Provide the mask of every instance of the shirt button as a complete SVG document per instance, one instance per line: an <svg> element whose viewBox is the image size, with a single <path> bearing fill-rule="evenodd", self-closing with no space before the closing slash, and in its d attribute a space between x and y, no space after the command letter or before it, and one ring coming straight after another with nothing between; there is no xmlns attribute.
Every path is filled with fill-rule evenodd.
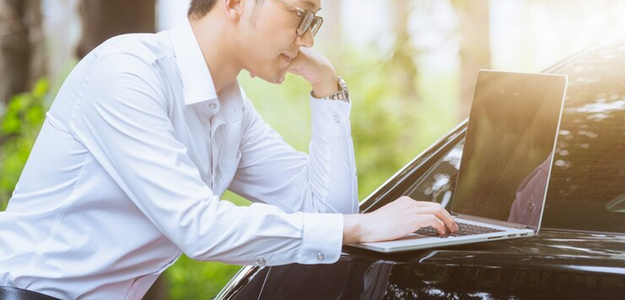
<svg viewBox="0 0 625 300"><path fill-rule="evenodd" d="M257 262L259 266L265 266L266 264L266 262L264 258L261 258L257 259Z"/></svg>
<svg viewBox="0 0 625 300"><path fill-rule="evenodd" d="M217 105L214 103L210 103L209 106L209 108L213 110L216 109Z"/></svg>
<svg viewBox="0 0 625 300"><path fill-rule="evenodd" d="M339 123L340 121L339 116L338 115L334 115L334 119L335 123Z"/></svg>
<svg viewBox="0 0 625 300"><path fill-rule="evenodd" d="M320 252L318 253L317 253L316 257L318 261L323 261L325 258L324 254Z"/></svg>

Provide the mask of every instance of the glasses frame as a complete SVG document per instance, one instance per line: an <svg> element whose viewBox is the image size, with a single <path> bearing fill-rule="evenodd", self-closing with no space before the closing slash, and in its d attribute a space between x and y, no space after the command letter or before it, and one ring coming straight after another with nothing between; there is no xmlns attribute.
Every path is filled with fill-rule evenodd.
<svg viewBox="0 0 625 300"><path fill-rule="evenodd" d="M319 30L324 21L322 17L316 15L317 12L306 10L293 5L283 0L275 0L290 8L294 10L301 19L296 30L296 34L300 37L306 34L309 29L313 38Z"/></svg>

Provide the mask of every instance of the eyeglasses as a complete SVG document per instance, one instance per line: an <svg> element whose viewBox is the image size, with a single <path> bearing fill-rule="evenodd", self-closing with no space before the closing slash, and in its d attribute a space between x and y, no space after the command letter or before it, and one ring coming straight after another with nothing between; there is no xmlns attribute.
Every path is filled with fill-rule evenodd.
<svg viewBox="0 0 625 300"><path fill-rule="evenodd" d="M313 38L314 37L323 23L323 17L316 16L316 12L309 11L295 6L282 0L276 0L286 6L295 10L298 16L302 17L301 18L296 31L297 35L302 37L309 29Z"/></svg>

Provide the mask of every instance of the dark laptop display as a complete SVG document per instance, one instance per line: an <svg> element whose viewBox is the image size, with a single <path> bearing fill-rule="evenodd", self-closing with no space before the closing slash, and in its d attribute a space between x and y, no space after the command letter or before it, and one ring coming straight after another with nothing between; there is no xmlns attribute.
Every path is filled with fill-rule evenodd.
<svg viewBox="0 0 625 300"><path fill-rule="evenodd" d="M562 104L566 78L561 76L538 76L531 74L488 72L482 71L479 75L475 94L472 106L456 189L453 201L452 212L522 224L535 229L539 224L552 157Z"/></svg>

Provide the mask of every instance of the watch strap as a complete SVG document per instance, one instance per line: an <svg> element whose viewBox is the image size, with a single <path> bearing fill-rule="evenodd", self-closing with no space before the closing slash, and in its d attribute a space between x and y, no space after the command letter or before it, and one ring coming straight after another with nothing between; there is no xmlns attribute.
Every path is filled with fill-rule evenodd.
<svg viewBox="0 0 625 300"><path fill-rule="evenodd" d="M348 91L347 85L343 78L339 75L337 81L338 92L334 94L324 97L323 97L319 99L328 100L337 100L346 102L350 102L349 92ZM317 98L314 93L314 91L311 91L311 95L316 98Z"/></svg>

